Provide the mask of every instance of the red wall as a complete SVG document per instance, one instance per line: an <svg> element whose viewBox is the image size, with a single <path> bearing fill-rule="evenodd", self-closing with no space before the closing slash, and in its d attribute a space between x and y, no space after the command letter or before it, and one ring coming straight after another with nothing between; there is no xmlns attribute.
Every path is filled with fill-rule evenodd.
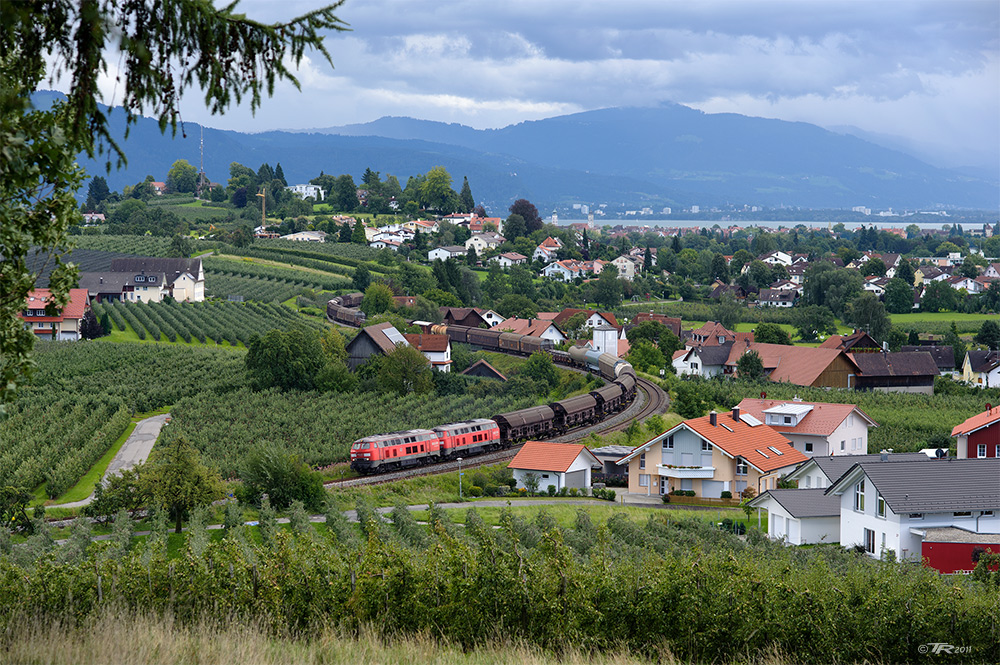
<svg viewBox="0 0 1000 665"><path fill-rule="evenodd" d="M969 458L977 458L978 444L986 444L987 447L986 454L988 458L992 458L996 456L996 446L1000 444L1000 424L994 424L990 426L972 433L968 439L968 448L967 453Z"/></svg>
<svg viewBox="0 0 1000 665"><path fill-rule="evenodd" d="M972 571L976 565L971 558L972 552L975 547L982 547L995 552L1000 552L1000 536L996 542L991 544L978 543L974 544L968 543L923 542L922 547L922 556L926 565L946 574L958 571Z"/></svg>

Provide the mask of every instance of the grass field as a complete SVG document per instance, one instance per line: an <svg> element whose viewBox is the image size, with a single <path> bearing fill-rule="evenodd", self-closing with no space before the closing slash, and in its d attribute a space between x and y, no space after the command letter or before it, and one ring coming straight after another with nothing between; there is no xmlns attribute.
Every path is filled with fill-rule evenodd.
<svg viewBox="0 0 1000 665"><path fill-rule="evenodd" d="M932 323L943 323L948 324L952 321L961 322L980 322L988 320L997 320L998 316L995 314L984 313L928 312L913 312L915 313L897 314L891 314L890 317L894 325L904 325L908 323L919 323L923 322Z"/></svg>
<svg viewBox="0 0 1000 665"><path fill-rule="evenodd" d="M795 335L797 335L796 328L789 324L774 324L779 326L789 334L796 345L809 346L818 346L822 341L808 342L804 342ZM734 332L751 332L760 324L749 322L741 322L736 325ZM682 329L698 328L705 324L705 321L689 320L684 319ZM853 332L853 328L837 321L837 334L846 335Z"/></svg>

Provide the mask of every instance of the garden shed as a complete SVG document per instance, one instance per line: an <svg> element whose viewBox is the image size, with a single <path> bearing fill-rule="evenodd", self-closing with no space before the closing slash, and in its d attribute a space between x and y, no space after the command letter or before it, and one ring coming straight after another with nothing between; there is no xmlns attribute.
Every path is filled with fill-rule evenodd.
<svg viewBox="0 0 1000 665"><path fill-rule="evenodd" d="M537 491L547 491L549 485L554 486L556 491L566 488L586 489L590 487L592 467L601 467L601 462L583 445L533 441L527 441L509 465L518 489L527 488L533 477L538 479Z"/></svg>

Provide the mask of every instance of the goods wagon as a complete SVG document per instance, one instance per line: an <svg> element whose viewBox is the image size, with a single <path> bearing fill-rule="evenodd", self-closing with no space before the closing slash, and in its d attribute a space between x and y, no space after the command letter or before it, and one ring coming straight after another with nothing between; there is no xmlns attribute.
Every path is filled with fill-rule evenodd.
<svg viewBox="0 0 1000 665"><path fill-rule="evenodd" d="M524 336L522 335L510 332L502 332L499 336L499 349L507 351L511 351L519 354L521 350L520 342Z"/></svg>
<svg viewBox="0 0 1000 665"><path fill-rule="evenodd" d="M554 426L558 431L565 431L571 428L595 421L597 417L597 409L598 403L596 397L591 394L586 394L556 402L549 405L553 410L555 419Z"/></svg>
<svg viewBox="0 0 1000 665"><path fill-rule="evenodd" d="M469 328L468 333L467 343L483 347L484 349L497 351L500 350L499 340L501 333L500 331L485 329Z"/></svg>
<svg viewBox="0 0 1000 665"><path fill-rule="evenodd" d="M499 427L502 440L510 442L547 435L553 428L554 411L550 406L539 406L512 412L496 415L493 419Z"/></svg>
<svg viewBox="0 0 1000 665"><path fill-rule="evenodd" d="M617 383L612 383L589 393L597 398L599 413L601 417L608 415L618 410L623 403L623 390L621 385Z"/></svg>

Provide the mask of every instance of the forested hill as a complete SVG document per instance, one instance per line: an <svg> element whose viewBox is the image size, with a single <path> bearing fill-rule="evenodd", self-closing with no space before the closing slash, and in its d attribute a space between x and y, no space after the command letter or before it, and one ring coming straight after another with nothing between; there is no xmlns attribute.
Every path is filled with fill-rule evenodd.
<svg viewBox="0 0 1000 665"><path fill-rule="evenodd" d="M727 114L709 115L675 104L655 108L607 109L518 124L494 131L402 118L385 118L368 124L308 132L271 132L249 134L205 128L205 169L212 181L226 182L231 161L257 168L262 163L281 164L289 182L305 182L321 173L350 173L358 179L367 167L402 180L441 164L458 180L467 175L477 199L493 211L503 211L515 197L532 199L542 211L569 202L625 204L629 208L742 203L765 206L797 206L815 208L864 206L903 209L946 207L997 209L997 184L928 165L908 155L810 125ZM160 134L156 121L142 120L123 144L129 160L127 169L108 174L109 185L115 190L142 180L149 174L163 181L172 162L183 158L198 166L200 126L189 123L175 136ZM80 159L90 174L104 173L104 162ZM120 110L111 114L112 124L121 136L125 118ZM50 99L56 93L39 93L39 98Z"/></svg>

